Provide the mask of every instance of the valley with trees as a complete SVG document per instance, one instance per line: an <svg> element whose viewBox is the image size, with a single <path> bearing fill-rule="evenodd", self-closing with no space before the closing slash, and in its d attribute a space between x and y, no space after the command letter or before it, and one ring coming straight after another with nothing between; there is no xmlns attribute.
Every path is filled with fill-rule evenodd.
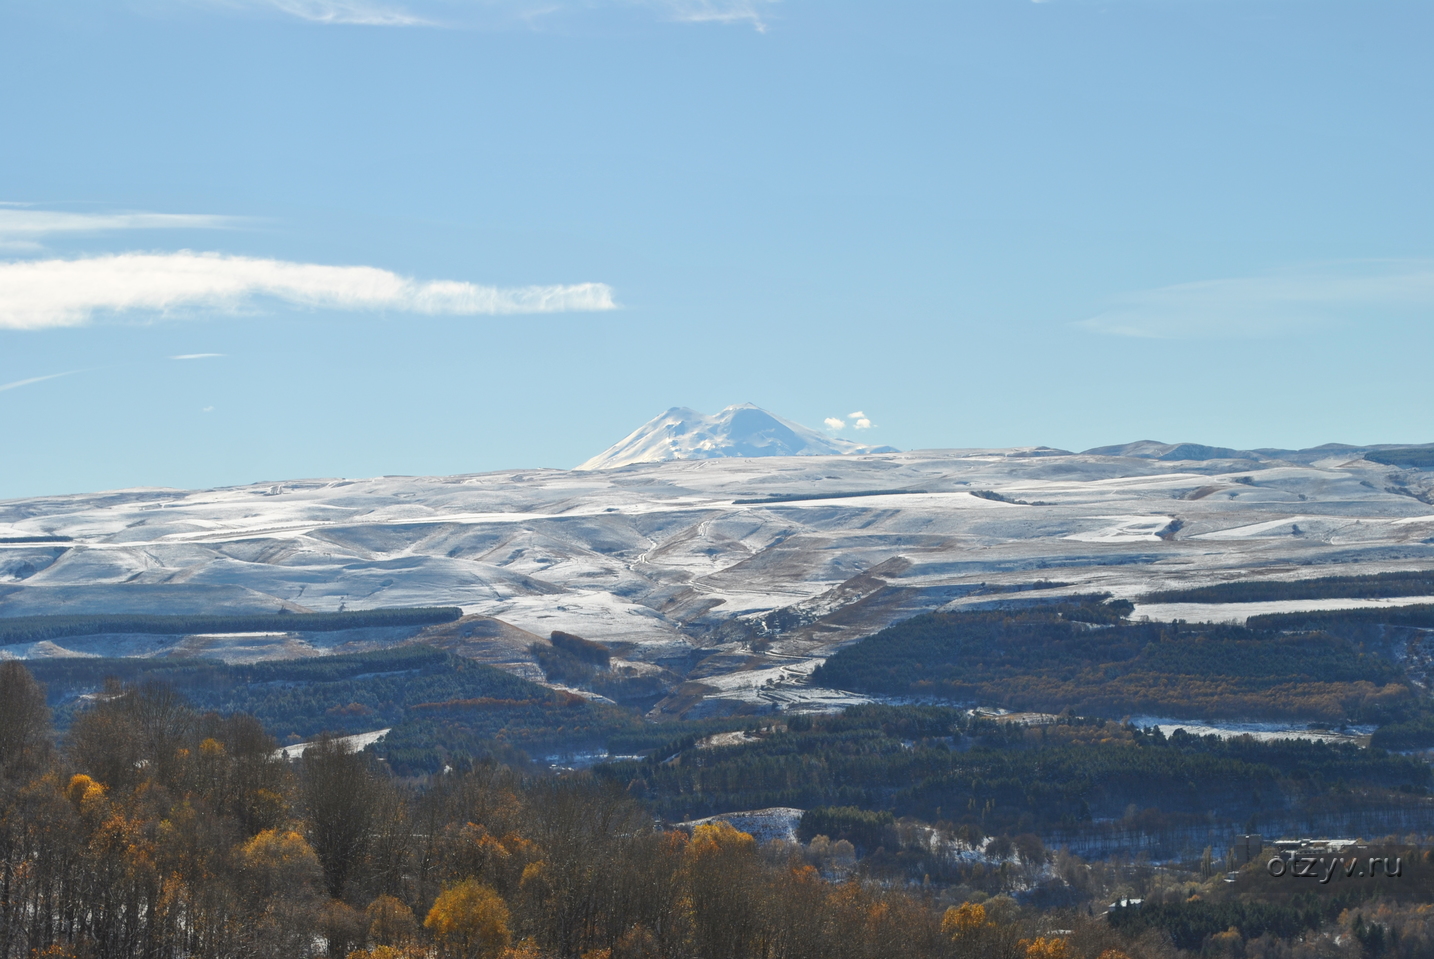
<svg viewBox="0 0 1434 959"><path fill-rule="evenodd" d="M1039 730L963 718L959 711L932 707L885 707L752 729L758 751L712 749L711 761L693 760L694 742L640 770L617 764L566 776L487 755L427 776L398 776L374 750L355 752L326 735L290 761L252 715L196 711L173 686L153 679L109 688L55 741L43 690L23 664L0 663L0 952L16 957L342 956L351 959L601 957L993 957L1015 959L1155 959L1236 941L1252 956L1322 956L1319 933L1379 939L1378 955L1419 956L1430 946L1428 852L1398 839L1379 851L1401 857L1405 878L1291 891L1259 875L1259 861L1230 874L1206 858L1186 865L1142 857L1082 857L1042 842L1046 803L1077 798L1082 780L1113 796L1137 778L1149 799L1181 777L1226 777L1230 802L1276 767L1269 803L1336 792L1341 806L1424 795L1429 773L1421 762L1315 744L1164 743L1119 724L1070 721ZM762 842L722 821L682 828L651 814L688 796L707 796L715 807L758 797L745 784L781 797L842 803L810 808L792 837ZM828 774L783 792L776 784L809 764L783 756L816 759ZM881 783L887 778L918 799L891 813ZM937 761L942 745L969 735L980 742ZM1110 897L1150 902L1104 914ZM1146 759L1123 764L1101 757L1104 750Z"/></svg>
<svg viewBox="0 0 1434 959"><path fill-rule="evenodd" d="M1 589L0 959L299 957L336 959L791 959L898 955L1011 959L1402 959L1432 952L1434 637L1423 481L1354 454L1131 446L1105 451L946 452L780 460L781 468L733 459L457 477L310 482L185 494L142 491L2 506ZM1350 858L1364 878L1276 879L1265 865L1321 838L1348 842L1309 855Z"/></svg>
<svg viewBox="0 0 1434 959"><path fill-rule="evenodd" d="M1249 626L1130 622L1131 604L1099 594L1034 598L1017 607L918 615L837 652L811 679L886 699L829 713L760 713L654 723L599 696L536 683L420 642L328 657L238 664L191 658L58 658L0 663L0 956L78 959L311 955L349 959L605 959L941 956L1010 959L1165 959L1188 955L1313 958L1352 941L1355 956L1417 957L1434 948L1431 769L1423 755L1434 713L1390 641L1372 642L1369 611L1324 614L1304 633ZM1402 863L1400 877L1292 887L1261 872L1274 847L1239 859L1231 840L1240 834L1362 836L1360 853ZM1124 719L1138 709L1173 715L1308 720L1303 738L1171 734ZM608 645L558 631L537 655L549 674L588 687L615 662ZM755 836L723 816L762 809L787 825ZM1375 728L1372 741L1318 735L1330 727ZM357 752L344 737L381 727L388 733Z"/></svg>

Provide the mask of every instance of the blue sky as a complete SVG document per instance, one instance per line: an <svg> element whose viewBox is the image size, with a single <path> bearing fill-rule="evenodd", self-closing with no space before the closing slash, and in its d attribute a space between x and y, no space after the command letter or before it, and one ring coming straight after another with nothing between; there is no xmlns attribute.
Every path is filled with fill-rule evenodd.
<svg viewBox="0 0 1434 959"><path fill-rule="evenodd" d="M1433 8L1428 3L1307 0L974 0L890 3L790 0L74 0L7 0L0 16L0 346L1 498L150 484L192 487L298 477L444 473L577 464L671 405L713 411L746 400L812 426L862 410L872 426L840 435L905 448L1049 444L1073 449L1145 438L1250 447L1433 440L1428 370L1434 357Z"/></svg>

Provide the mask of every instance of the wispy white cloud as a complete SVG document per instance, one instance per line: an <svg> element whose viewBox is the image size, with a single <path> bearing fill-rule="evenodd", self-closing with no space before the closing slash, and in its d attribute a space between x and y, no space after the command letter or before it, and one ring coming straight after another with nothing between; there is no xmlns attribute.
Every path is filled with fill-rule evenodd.
<svg viewBox="0 0 1434 959"><path fill-rule="evenodd" d="M333 24L402 27L455 27L510 24L536 25L543 19L600 8L646 8L665 20L688 23L745 24L759 31L767 30L766 12L780 0L408 0L405 4L383 0L197 0L210 6L268 9L311 22Z"/></svg>
<svg viewBox="0 0 1434 959"><path fill-rule="evenodd" d="M669 19L680 22L697 23L748 24L760 32L766 32L767 22L764 15L778 0L648 0L649 5L666 11Z"/></svg>
<svg viewBox="0 0 1434 959"><path fill-rule="evenodd" d="M170 356L169 359L183 361L222 357L226 354L218 353L197 353L193 354L185 354Z"/></svg>
<svg viewBox="0 0 1434 959"><path fill-rule="evenodd" d="M374 26L438 26L440 22L413 13L405 8L389 4L362 2L362 0L269 0L272 6L283 12L312 22Z"/></svg>
<svg viewBox="0 0 1434 959"><path fill-rule="evenodd" d="M29 329L82 325L98 314L126 312L186 313L198 310L237 312L269 299L304 307L349 310L385 310L425 314L480 315L615 310L612 288L603 283L502 288L457 281L420 281L374 267L322 265L183 251L174 253L129 253L78 259L49 259L0 263L0 328Z"/></svg>
<svg viewBox="0 0 1434 959"><path fill-rule="evenodd" d="M28 378L4 384L0 384L0 392L6 391L17 388L53 379L71 375L81 371L75 370L58 373Z"/></svg>
<svg viewBox="0 0 1434 959"><path fill-rule="evenodd" d="M2 204L0 208L0 241L10 241L11 245L32 244L40 238L57 234L76 233L93 233L123 230L160 229L214 229L234 227L244 222L241 218L196 214L162 214L142 212L95 214L33 209L16 204Z"/></svg>
<svg viewBox="0 0 1434 959"><path fill-rule="evenodd" d="M846 425L843 419L836 417L828 417L824 419L825 426L834 431L843 429Z"/></svg>
<svg viewBox="0 0 1434 959"><path fill-rule="evenodd" d="M1145 338L1261 338L1304 329L1337 325L1379 315L1434 309L1434 260L1402 260L1328 264L1256 276L1193 282L1126 294L1115 298L1110 308L1075 325L1099 333Z"/></svg>

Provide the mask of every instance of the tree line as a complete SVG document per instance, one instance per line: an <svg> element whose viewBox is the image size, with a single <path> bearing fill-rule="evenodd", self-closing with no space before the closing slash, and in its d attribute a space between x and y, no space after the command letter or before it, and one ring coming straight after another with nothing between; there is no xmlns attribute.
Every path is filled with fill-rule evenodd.
<svg viewBox="0 0 1434 959"><path fill-rule="evenodd" d="M424 626L452 622L462 617L459 607L410 607L318 613L291 613L284 609L277 613L169 615L132 614L53 615L0 618L0 645L22 644L73 637L104 634L140 634L173 635L246 632L327 632L360 628Z"/></svg>
<svg viewBox="0 0 1434 959"><path fill-rule="evenodd" d="M1434 571L1418 570L1364 575L1337 576L1289 581L1240 581L1183 589L1165 590L1149 593L1141 598L1141 603L1227 603L1336 598L1381 598L1423 595L1434 595Z"/></svg>
<svg viewBox="0 0 1434 959"><path fill-rule="evenodd" d="M1408 606L1266 614L1250 617L1246 625L1253 629L1287 631L1322 631L1341 636L1361 637L1371 632L1378 633L1386 626L1426 629L1434 628L1434 603Z"/></svg>

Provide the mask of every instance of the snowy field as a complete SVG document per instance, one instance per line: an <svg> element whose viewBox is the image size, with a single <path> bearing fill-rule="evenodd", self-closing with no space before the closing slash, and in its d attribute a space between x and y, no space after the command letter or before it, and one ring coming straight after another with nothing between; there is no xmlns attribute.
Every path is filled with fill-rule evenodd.
<svg viewBox="0 0 1434 959"><path fill-rule="evenodd" d="M590 471L522 470L463 476L309 480L197 491L140 489L0 502L0 539L63 537L48 543L0 543L0 617L61 613L317 610L456 604L475 619L491 617L515 636L545 637L559 629L613 645L626 661L657 664L691 680L683 710L827 708L861 699L811 688L806 677L826 655L895 621L930 610L1099 590L1134 600L1149 591L1226 582L1434 568L1434 508L1426 503L1431 473L1405 473L1338 452L1309 463L1242 460L1178 461L1033 450L941 450L859 455L687 460ZM0 650L0 656L215 654L239 663L347 650L310 635L88 639ZM1329 601L1298 603L1139 607L1137 615L1209 621L1287 609L1330 608ZM525 643L511 642L484 660L532 676ZM1029 586L1042 579L1070 585L1038 592L996 592L993 587ZM454 641L455 650L484 659L484 638ZM735 502L797 495L789 502Z"/></svg>
<svg viewBox="0 0 1434 959"><path fill-rule="evenodd" d="M719 822L725 822L740 831L750 834L761 844L775 839L791 843L797 842L797 828L805 810L789 807L773 807L765 809L727 813L677 824L679 828L691 830L699 826Z"/></svg>
<svg viewBox="0 0 1434 959"><path fill-rule="evenodd" d="M1278 613L1434 604L1434 595L1382 599L1350 599L1346 598L1289 600L1239 603L1185 603L1137 604L1131 618L1165 622L1178 619L1188 622L1231 623L1243 624L1249 617Z"/></svg>
<svg viewBox="0 0 1434 959"><path fill-rule="evenodd" d="M340 737L334 737L334 742L343 744L348 752L358 752L375 743L379 742L390 732L391 727L369 732ZM303 742L284 747L276 752L275 756L292 760L301 758L307 749L316 744L313 742Z"/></svg>
<svg viewBox="0 0 1434 959"><path fill-rule="evenodd" d="M1201 736L1214 735L1224 739L1247 735L1261 741L1290 740L1294 739L1316 741L1353 743L1366 746L1375 727L1350 727L1339 730L1312 729L1302 725L1283 723L1190 722L1157 717L1133 717L1130 722L1142 728L1157 727L1167 737L1180 729L1188 734Z"/></svg>

